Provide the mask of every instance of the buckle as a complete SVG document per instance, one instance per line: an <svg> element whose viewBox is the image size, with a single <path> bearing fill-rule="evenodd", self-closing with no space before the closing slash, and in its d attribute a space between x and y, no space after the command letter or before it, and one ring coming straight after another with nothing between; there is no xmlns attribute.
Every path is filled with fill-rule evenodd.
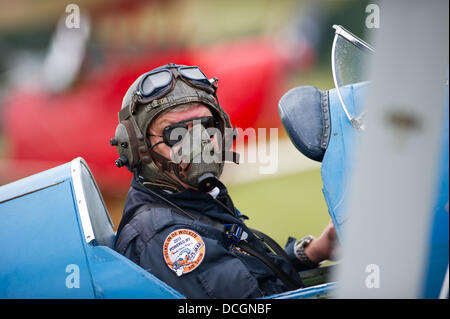
<svg viewBox="0 0 450 319"><path fill-rule="evenodd" d="M228 228L225 232L226 236L230 239L233 244L237 244L242 240L243 240L247 239L248 235L239 225L235 224L230 224L232 225L227 225L227 229Z"/></svg>

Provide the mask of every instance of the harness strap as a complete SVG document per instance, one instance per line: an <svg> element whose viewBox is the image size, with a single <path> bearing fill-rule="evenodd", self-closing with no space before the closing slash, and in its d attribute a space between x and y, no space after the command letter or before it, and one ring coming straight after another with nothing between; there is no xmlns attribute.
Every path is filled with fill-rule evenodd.
<svg viewBox="0 0 450 319"><path fill-rule="evenodd" d="M293 273L296 275L294 279L300 287L296 287L299 288L304 286L302 279L295 268L289 257L283 248L281 248L277 242L267 235L262 232L255 229L249 228L249 231L255 235L267 246L271 248L274 252L276 254L282 257L287 261L291 268ZM231 203L233 210L228 207L219 200L215 199L215 201L219 204L230 213L230 214L239 218L242 220L249 218L246 216L241 214L234 206L230 197L227 198L231 201ZM243 240L248 237L238 237ZM240 240L235 241L237 245ZM233 240L233 234L230 234ZM242 233L241 227L238 227L241 231Z"/></svg>
<svg viewBox="0 0 450 319"><path fill-rule="evenodd" d="M251 232L252 232L256 235L268 246L278 255L284 257L288 262L292 269L294 274L297 275L292 279L295 279L300 287L295 288L297 289L303 287L303 282L300 276L296 270L285 250L274 240L270 237L262 232L255 229L250 228Z"/></svg>
<svg viewBox="0 0 450 319"><path fill-rule="evenodd" d="M277 242L267 235L255 229L250 228L251 231L258 236L260 240L261 240L271 248L276 254L284 257L288 259L290 259L285 251Z"/></svg>

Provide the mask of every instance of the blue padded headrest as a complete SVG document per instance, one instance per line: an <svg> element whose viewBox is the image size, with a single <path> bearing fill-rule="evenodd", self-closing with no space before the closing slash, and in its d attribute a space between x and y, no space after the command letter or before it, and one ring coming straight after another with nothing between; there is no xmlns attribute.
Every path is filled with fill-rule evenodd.
<svg viewBox="0 0 450 319"><path fill-rule="evenodd" d="M325 153L329 141L331 129L331 124L328 99L328 91L321 91L312 86L302 86L291 89L283 95L279 102L278 110L281 121L292 142L299 151L310 159L321 162Z"/></svg>

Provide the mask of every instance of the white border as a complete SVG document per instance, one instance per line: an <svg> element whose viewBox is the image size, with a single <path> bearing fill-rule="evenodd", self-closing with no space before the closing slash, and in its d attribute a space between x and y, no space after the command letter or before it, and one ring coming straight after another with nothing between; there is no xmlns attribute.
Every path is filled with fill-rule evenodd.
<svg viewBox="0 0 450 319"><path fill-rule="evenodd" d="M81 169L82 171L81 163L85 161L80 157L78 157L71 161L71 172L74 189L75 195L76 203L81 221L82 226L86 243L89 243L96 238L95 237L90 219L86 201L81 179Z"/></svg>

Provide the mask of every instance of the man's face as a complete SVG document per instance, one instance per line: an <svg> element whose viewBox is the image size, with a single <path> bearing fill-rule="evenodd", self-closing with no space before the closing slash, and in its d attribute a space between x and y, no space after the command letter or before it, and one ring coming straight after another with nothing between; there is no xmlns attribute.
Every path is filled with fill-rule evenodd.
<svg viewBox="0 0 450 319"><path fill-rule="evenodd" d="M197 104L185 110L165 113L154 120L149 127L147 134L148 133L150 140L152 146L161 141L162 141L162 137L160 137L163 133L164 128L172 124L185 120L198 117L212 116L211 111L205 106L201 104ZM160 143L152 149L157 152L169 160L171 157L171 147L164 143ZM186 122L189 131L192 128L193 122ZM156 135L158 136L151 136Z"/></svg>

